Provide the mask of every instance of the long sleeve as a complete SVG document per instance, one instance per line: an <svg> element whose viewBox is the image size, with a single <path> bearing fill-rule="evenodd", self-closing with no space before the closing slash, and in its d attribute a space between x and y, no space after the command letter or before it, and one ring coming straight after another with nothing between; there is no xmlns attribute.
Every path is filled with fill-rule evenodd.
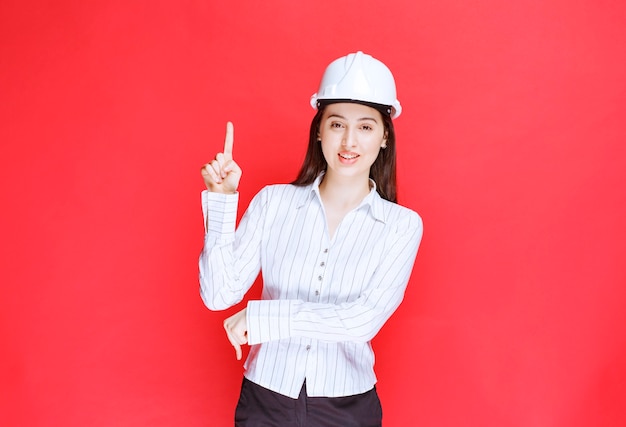
<svg viewBox="0 0 626 427"><path fill-rule="evenodd" d="M261 266L260 243L262 231L262 192L254 198L242 219L238 228L236 228L236 220L238 200L238 194L228 195L213 193L205 190L202 194L202 204L205 228L204 246L199 259L199 271L200 293L205 305L212 310L223 310L240 302L253 283L259 273Z"/></svg>
<svg viewBox="0 0 626 427"><path fill-rule="evenodd" d="M272 300L250 301L248 305L248 338L250 345L287 338L300 337L335 342L347 341L366 342L373 338L402 301L422 236L423 228L421 219L416 213L406 210L384 242L384 256L363 292L355 300L338 304L312 302L297 300Z"/></svg>
<svg viewBox="0 0 626 427"><path fill-rule="evenodd" d="M225 309L241 301L261 271L263 276L261 300L248 302L247 311L249 354L244 366L246 378L266 388L296 399L305 380L308 395L332 397L355 395L371 389L376 382L373 350L370 342L402 301L422 235L422 220L414 211L382 199L373 187L361 204L345 216L332 237L327 232L324 208L319 193L320 176L309 186L281 184L267 186L256 195L236 228L237 196L204 193L205 245L200 257L200 284L202 297L206 305L213 310Z"/></svg>

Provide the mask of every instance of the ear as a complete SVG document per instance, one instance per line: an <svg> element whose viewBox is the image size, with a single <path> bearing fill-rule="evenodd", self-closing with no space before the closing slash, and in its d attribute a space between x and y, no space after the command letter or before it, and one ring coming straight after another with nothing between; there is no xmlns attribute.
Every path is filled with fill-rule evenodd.
<svg viewBox="0 0 626 427"><path fill-rule="evenodd" d="M382 141L381 148L383 149L387 148L387 141L388 139L386 131L385 133Z"/></svg>

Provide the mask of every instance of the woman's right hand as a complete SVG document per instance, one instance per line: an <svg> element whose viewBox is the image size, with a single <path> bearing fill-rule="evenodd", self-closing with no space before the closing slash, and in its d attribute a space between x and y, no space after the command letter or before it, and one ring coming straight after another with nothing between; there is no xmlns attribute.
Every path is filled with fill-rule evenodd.
<svg viewBox="0 0 626 427"><path fill-rule="evenodd" d="M233 159L232 153L233 149L233 136L234 130L232 122L227 122L226 134L223 152L216 155L214 160L204 165L201 170L202 175L206 186L209 191L218 193L231 194L236 192L239 184L242 173L241 169Z"/></svg>

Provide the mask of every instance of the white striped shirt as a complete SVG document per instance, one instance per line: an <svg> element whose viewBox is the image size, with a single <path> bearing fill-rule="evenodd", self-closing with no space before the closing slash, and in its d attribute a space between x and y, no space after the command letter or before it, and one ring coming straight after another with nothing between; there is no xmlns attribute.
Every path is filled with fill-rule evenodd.
<svg viewBox="0 0 626 427"><path fill-rule="evenodd" d="M266 186L255 197L235 230L238 196L202 192L202 202L206 235L199 263L201 297L210 310L222 310L240 302L262 270L263 281L262 300L247 302L249 356L244 366L247 379L288 397L297 398L305 378L308 396L338 397L363 393L371 389L377 381L374 372L374 355L370 342L402 301L422 236L422 220L414 211L382 199L373 188L359 206L345 216L331 241L327 230L325 215L318 188L321 176L311 186L278 185Z"/></svg>

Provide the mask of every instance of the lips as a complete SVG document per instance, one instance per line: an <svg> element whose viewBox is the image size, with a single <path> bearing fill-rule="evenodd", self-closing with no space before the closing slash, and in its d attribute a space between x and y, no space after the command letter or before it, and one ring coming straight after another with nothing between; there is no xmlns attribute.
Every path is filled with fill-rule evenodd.
<svg viewBox="0 0 626 427"><path fill-rule="evenodd" d="M355 153L347 152L341 152L343 153L339 153L339 156L344 159L347 160L351 160L355 159L360 156L359 155Z"/></svg>

